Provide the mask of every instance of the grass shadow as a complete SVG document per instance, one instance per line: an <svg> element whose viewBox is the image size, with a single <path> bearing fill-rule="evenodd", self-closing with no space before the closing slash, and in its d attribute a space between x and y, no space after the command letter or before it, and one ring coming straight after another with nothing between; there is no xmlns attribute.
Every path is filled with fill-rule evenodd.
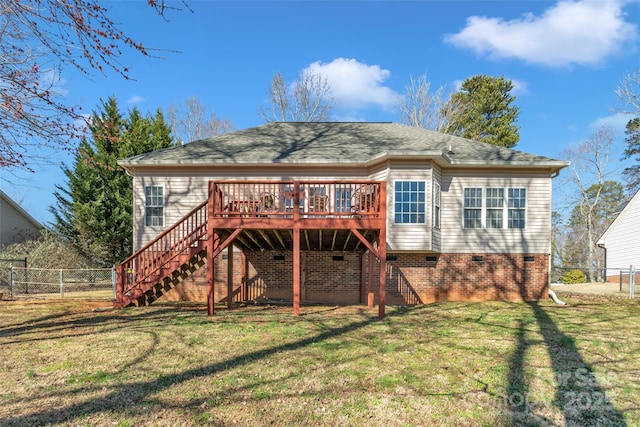
<svg viewBox="0 0 640 427"><path fill-rule="evenodd" d="M9 416L0 420L0 424L4 426L45 425L65 424L81 418L109 411L125 411L143 401L151 399L159 392L173 386L198 378L205 377L249 364L276 354L296 350L311 345L316 345L322 341L329 340L378 322L386 322L379 319L374 312L368 317L341 327L331 328L326 328L318 334L286 344L249 352L211 364L161 376L152 380L125 384L115 385L111 391L102 396L76 403L60 408L43 408L28 416ZM402 307L389 314L390 317L404 315L412 311L414 307Z"/></svg>
<svg viewBox="0 0 640 427"><path fill-rule="evenodd" d="M507 396L504 396L504 402L511 415L511 425L553 425L552 421L535 412L542 405L552 405L560 411L564 419L564 426L627 426L622 413L613 406L612 396L605 390L592 366L586 362L580 353L573 338L560 330L543 305L536 302L528 302L538 326L547 352L550 358L555 384L555 390L553 402L532 402L525 376L525 358L529 347L538 343L528 336L529 329L525 320L520 320L516 334L517 344L510 362Z"/></svg>

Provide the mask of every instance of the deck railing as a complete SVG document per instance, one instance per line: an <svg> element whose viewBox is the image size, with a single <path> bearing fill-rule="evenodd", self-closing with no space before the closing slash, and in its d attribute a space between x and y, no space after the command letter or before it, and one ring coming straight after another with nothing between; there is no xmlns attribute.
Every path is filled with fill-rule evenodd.
<svg viewBox="0 0 640 427"><path fill-rule="evenodd" d="M325 217L345 217L362 216L377 217L380 212L381 183L369 181L356 182L302 181L282 181L276 182L254 181L224 181L213 183L214 205L213 216L234 217L292 217L297 216L305 218Z"/></svg>
<svg viewBox="0 0 640 427"><path fill-rule="evenodd" d="M169 263L183 254L188 254L192 248L196 248L207 239L207 230L208 201L205 201L171 227L166 230L151 242L122 262L117 268L117 299L121 300L122 296L140 287L144 283L150 283L157 279L161 279L162 271Z"/></svg>

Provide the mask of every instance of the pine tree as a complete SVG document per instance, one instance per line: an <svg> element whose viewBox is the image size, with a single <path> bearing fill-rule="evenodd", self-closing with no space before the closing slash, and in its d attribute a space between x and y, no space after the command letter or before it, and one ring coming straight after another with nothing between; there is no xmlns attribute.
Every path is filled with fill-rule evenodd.
<svg viewBox="0 0 640 427"><path fill-rule="evenodd" d="M625 132L627 136L625 139L626 145L621 161L632 158L636 161L636 164L625 168L623 172L623 175L627 183L626 187L632 194L639 190L640 190L640 118L634 118L627 123Z"/></svg>
<svg viewBox="0 0 640 427"><path fill-rule="evenodd" d="M460 90L452 95L448 104L448 108L455 112L449 116L449 122L444 132L474 140L510 148L515 146L519 140L519 129L516 123L519 113L519 107L512 105L516 98L510 94L513 88L513 83L502 76L498 78L484 75L478 75L465 80L462 84Z"/></svg>
<svg viewBox="0 0 640 427"><path fill-rule="evenodd" d="M159 149L170 147L172 143L169 128L159 110L155 116L143 117L135 107L126 119L120 112L115 97L101 103L101 110L93 113L89 128L91 137L82 140L76 153L72 167L63 166L63 171L67 179L67 188L56 186L56 205L50 209L54 216L54 229L67 238L74 247L95 265L111 266L127 257L132 252L132 180L117 163L119 159Z"/></svg>

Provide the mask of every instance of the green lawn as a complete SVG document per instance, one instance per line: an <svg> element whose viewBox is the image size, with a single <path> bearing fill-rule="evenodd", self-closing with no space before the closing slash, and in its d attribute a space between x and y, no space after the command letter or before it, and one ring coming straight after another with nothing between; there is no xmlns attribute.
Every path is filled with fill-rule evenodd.
<svg viewBox="0 0 640 427"><path fill-rule="evenodd" d="M77 301L0 302L0 425L139 426L211 425L216 426L399 426L640 425L640 305L633 299L562 295L569 305L513 303L446 303L407 307L388 307L388 318L377 320L377 310L364 307L302 307L302 316L295 318L290 307L246 307L229 311L220 308L214 318L207 318L204 306L159 304L152 307L93 312L90 303Z"/></svg>

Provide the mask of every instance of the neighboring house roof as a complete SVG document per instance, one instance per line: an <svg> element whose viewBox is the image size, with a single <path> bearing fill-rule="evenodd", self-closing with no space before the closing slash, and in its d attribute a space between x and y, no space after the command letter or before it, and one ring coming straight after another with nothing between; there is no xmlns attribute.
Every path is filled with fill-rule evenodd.
<svg viewBox="0 0 640 427"><path fill-rule="evenodd" d="M617 211L615 219L609 225L601 237L597 240L596 244L600 247L606 247L607 238L611 233L615 231L618 226L624 219L626 215L630 215L633 208L636 203L640 203L640 189L627 201L622 205L622 209Z"/></svg>
<svg viewBox="0 0 640 427"><path fill-rule="evenodd" d="M44 228L42 224L36 220L25 210L17 203L10 198L7 194L0 190L0 198L3 203L7 203L10 206L16 211L23 216L25 220L32 224L36 228L40 229Z"/></svg>
<svg viewBox="0 0 640 427"><path fill-rule="evenodd" d="M395 123L339 122L275 122L198 141L121 160L119 164L128 169L147 166L214 165L236 165L241 166L256 165L291 164L371 165L390 158L431 159L447 166L500 167L543 167L555 172L567 166L566 162L424 129Z"/></svg>
<svg viewBox="0 0 640 427"><path fill-rule="evenodd" d="M39 230L44 227L37 221L19 205L10 198L7 194L0 190L0 247L21 241L34 235Z"/></svg>

